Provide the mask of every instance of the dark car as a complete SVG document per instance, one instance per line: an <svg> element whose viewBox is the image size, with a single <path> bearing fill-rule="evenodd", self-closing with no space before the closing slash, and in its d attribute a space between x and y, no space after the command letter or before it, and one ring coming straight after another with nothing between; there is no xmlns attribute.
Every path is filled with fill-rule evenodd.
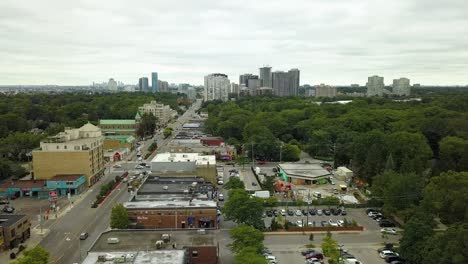
<svg viewBox="0 0 468 264"><path fill-rule="evenodd" d="M380 212L379 210L371 208L367 208L366 211L366 215L367 215L371 212L377 213Z"/></svg>
<svg viewBox="0 0 468 264"><path fill-rule="evenodd" d="M306 250L302 250L301 253L304 257L305 256L309 254L315 253L317 252L313 249L304 249Z"/></svg>
<svg viewBox="0 0 468 264"><path fill-rule="evenodd" d="M379 253L383 251L384 250L393 250L393 245L392 243L388 243L386 244L384 245L386 246L377 249L378 254Z"/></svg>
<svg viewBox="0 0 468 264"><path fill-rule="evenodd" d="M272 217L273 216L273 212L271 210L267 210L266 213L266 214L268 217Z"/></svg>
<svg viewBox="0 0 468 264"><path fill-rule="evenodd" d="M8 213L14 213L15 209L14 207L10 206L6 205L8 206L6 206L3 208L3 212Z"/></svg>
<svg viewBox="0 0 468 264"><path fill-rule="evenodd" d="M324 215L330 216L331 213L330 210L326 209L324 209L323 212Z"/></svg>
<svg viewBox="0 0 468 264"><path fill-rule="evenodd" d="M309 210L309 214L312 215L316 215L317 214L317 210L313 208Z"/></svg>
<svg viewBox="0 0 468 264"><path fill-rule="evenodd" d="M307 259L314 258L318 259L323 260L324 257L322 253L316 252L315 252L305 255L306 260Z"/></svg>
<svg viewBox="0 0 468 264"><path fill-rule="evenodd" d="M252 181L252 186L257 186L257 183L253 182Z"/></svg>
<svg viewBox="0 0 468 264"><path fill-rule="evenodd" d="M276 217L280 215L280 212L277 210L273 210L273 215Z"/></svg>
<svg viewBox="0 0 468 264"><path fill-rule="evenodd" d="M402 261L402 260L399 256L393 255L389 256L387 256L386 255L385 260L387 263L391 263L395 261Z"/></svg>
<svg viewBox="0 0 468 264"><path fill-rule="evenodd" d="M290 209L288 209L287 213L289 216L293 216L294 215L294 211Z"/></svg>
<svg viewBox="0 0 468 264"><path fill-rule="evenodd" d="M381 222L380 220L379 226L382 227L395 227L395 224L394 223L387 220L384 221L383 219Z"/></svg>
<svg viewBox="0 0 468 264"><path fill-rule="evenodd" d="M303 208L302 213L305 217L306 216L308 215L308 211L304 209Z"/></svg>
<svg viewBox="0 0 468 264"><path fill-rule="evenodd" d="M346 209L345 211L344 208L341 212L341 215L344 215L342 216L347 215Z"/></svg>

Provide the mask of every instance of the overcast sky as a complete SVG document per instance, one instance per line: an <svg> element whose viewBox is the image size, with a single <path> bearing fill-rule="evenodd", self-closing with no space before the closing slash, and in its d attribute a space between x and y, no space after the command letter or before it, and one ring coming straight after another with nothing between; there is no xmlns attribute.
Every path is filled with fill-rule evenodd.
<svg viewBox="0 0 468 264"><path fill-rule="evenodd" d="M231 81L238 82L240 73L257 73L261 65L270 65L275 70L301 69L301 84L365 84L367 77L375 74L384 76L386 85L394 78L409 77L412 83L431 84L468 84L468 0L289 0L285 1L265 0L188 0L184 1L136 0L0 0L0 84L88 84L112 78L130 84L136 84L141 76L150 77L150 72L157 71L160 79L176 83L202 84L204 75L215 72L227 73Z"/></svg>

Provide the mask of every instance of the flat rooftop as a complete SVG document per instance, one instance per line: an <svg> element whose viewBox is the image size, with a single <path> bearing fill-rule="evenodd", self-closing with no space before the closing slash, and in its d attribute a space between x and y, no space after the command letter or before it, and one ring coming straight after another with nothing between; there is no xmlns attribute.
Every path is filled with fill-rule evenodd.
<svg viewBox="0 0 468 264"><path fill-rule="evenodd" d="M216 208L218 204L214 201L210 200L194 200L190 201L192 202L179 200L173 201L137 201L127 202L123 204L125 208L130 209L161 209L184 208Z"/></svg>
<svg viewBox="0 0 468 264"><path fill-rule="evenodd" d="M198 165L208 165L206 164L215 165L216 163L216 159L215 155L201 155L198 153L174 153L166 152L164 153L160 153L155 156L151 161L151 163L164 162L195 162L197 166Z"/></svg>
<svg viewBox="0 0 468 264"><path fill-rule="evenodd" d="M27 216L23 215L0 215L0 227L8 227L14 224L19 221L25 217Z"/></svg>
<svg viewBox="0 0 468 264"><path fill-rule="evenodd" d="M152 251L132 251L110 252L90 252L82 263L83 264L112 264L116 263L117 259L123 259L123 257L134 259L131 261L123 262L126 263L143 264L147 263L170 264L185 264L185 250L156 250ZM100 256L105 256L107 261L103 262L98 260Z"/></svg>
<svg viewBox="0 0 468 264"><path fill-rule="evenodd" d="M322 178L332 175L319 164L303 163L282 163L277 165L286 173L288 177L302 178L303 179L310 180Z"/></svg>
<svg viewBox="0 0 468 264"><path fill-rule="evenodd" d="M213 191L213 186L210 182L206 182L200 177L189 176L173 177L167 177L151 176L144 182L142 186L138 191L137 195L155 195L162 194L160 195L173 194L190 194L203 193L205 194Z"/></svg>
<svg viewBox="0 0 468 264"><path fill-rule="evenodd" d="M156 241L161 240L163 234L171 234L170 242L164 244L162 250L173 249L172 243L176 244L176 249L181 249L190 246L216 246L214 230L205 230L203 234L196 230L167 230L163 231L147 230L113 230L102 233L90 249L89 252L115 252L130 251L153 250L157 249L155 245ZM119 238L119 243L115 244L107 244L107 238Z"/></svg>

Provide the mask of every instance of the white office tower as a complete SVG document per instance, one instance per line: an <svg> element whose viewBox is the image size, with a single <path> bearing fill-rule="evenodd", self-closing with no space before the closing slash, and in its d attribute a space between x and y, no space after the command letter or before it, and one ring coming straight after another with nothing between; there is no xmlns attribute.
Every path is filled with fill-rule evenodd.
<svg viewBox="0 0 468 264"><path fill-rule="evenodd" d="M384 78L379 76L375 76L368 77L368 82L366 83L367 89L367 96L370 97L374 96L378 96L382 97L384 92Z"/></svg>
<svg viewBox="0 0 468 264"><path fill-rule="evenodd" d="M409 96L410 94L410 80L407 78L400 78L398 79L394 79L393 82L393 94L400 96Z"/></svg>
<svg viewBox="0 0 468 264"><path fill-rule="evenodd" d="M117 91L117 82L112 78L110 78L108 82L108 89L111 91L115 91L113 92Z"/></svg>
<svg viewBox="0 0 468 264"><path fill-rule="evenodd" d="M227 101L229 92L231 88L230 80L226 74L218 73L214 73L208 75L204 77L204 86L205 90L204 99L205 101L216 100L220 100Z"/></svg>

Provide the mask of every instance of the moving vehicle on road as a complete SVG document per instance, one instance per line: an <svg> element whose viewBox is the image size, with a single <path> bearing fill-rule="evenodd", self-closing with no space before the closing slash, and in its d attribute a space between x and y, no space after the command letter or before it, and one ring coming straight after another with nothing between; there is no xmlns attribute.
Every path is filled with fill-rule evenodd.
<svg viewBox="0 0 468 264"><path fill-rule="evenodd" d="M84 240L88 238L89 234L86 232L84 232L80 234L79 238L80 240Z"/></svg>
<svg viewBox="0 0 468 264"><path fill-rule="evenodd" d="M15 208L9 205L7 205L3 208L3 212L8 213L14 213L15 209Z"/></svg>
<svg viewBox="0 0 468 264"><path fill-rule="evenodd" d="M381 233L386 234L396 235L397 233L396 229L394 228L383 228L379 231L381 231Z"/></svg>

